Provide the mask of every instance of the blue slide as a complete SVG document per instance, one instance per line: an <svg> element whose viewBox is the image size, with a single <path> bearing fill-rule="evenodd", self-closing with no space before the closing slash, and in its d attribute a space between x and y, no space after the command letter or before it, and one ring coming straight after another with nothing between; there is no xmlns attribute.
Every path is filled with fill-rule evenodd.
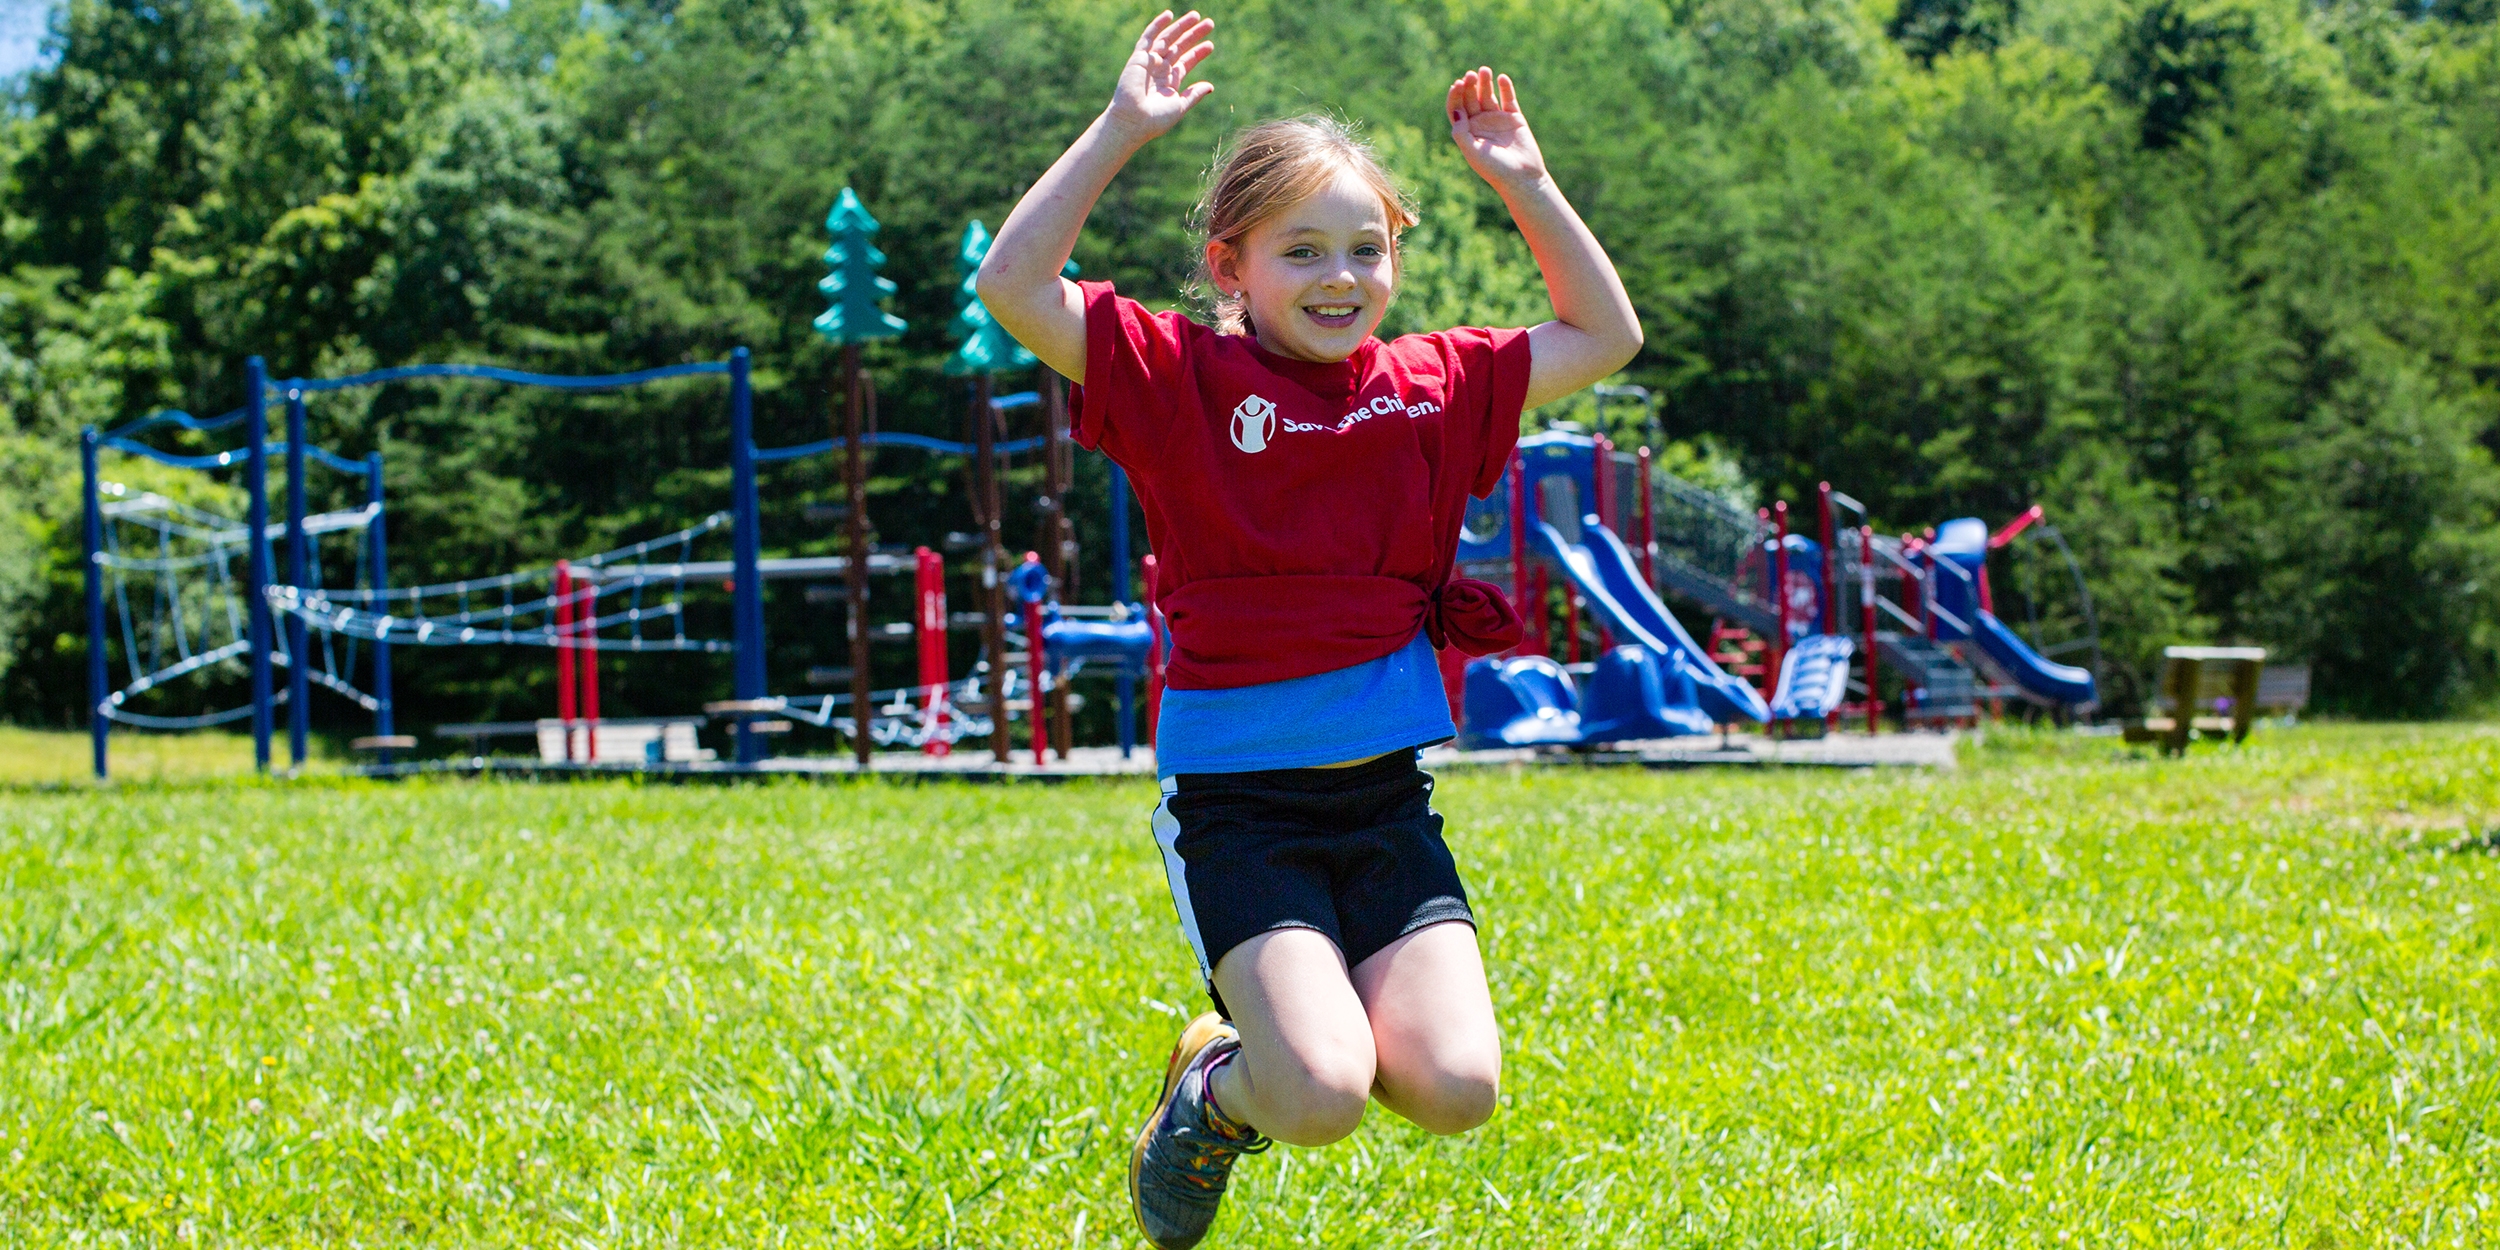
<svg viewBox="0 0 2500 1250"><path fill-rule="evenodd" d="M2093 678L2088 670L2056 663L2043 657L1981 604L1980 587L1990 540L1988 528L1979 517L1954 518L1941 525L1928 549L1931 570L1949 575L1935 578L1936 602L1942 613L1936 623L1935 637L1944 642L1960 641L1964 635L1954 624L1955 620L1970 621L1969 634L1985 662L2036 703L2082 706L2098 703Z"/></svg>
<svg viewBox="0 0 2500 1250"><path fill-rule="evenodd" d="M1982 609L1975 611L1974 638L1983 654L2029 696L2048 702L2076 706L2097 704L2093 675L2086 669L2052 662L2034 650L1990 611Z"/></svg>
<svg viewBox="0 0 2500 1250"><path fill-rule="evenodd" d="M1754 687L1721 671L1653 593L1629 548L1591 514L1581 520L1583 542L1571 543L1554 526L1541 520L1531 520L1531 541L1562 567L1593 610L1622 641L1645 647L1690 677L1695 703L1711 723L1766 722L1770 711Z"/></svg>

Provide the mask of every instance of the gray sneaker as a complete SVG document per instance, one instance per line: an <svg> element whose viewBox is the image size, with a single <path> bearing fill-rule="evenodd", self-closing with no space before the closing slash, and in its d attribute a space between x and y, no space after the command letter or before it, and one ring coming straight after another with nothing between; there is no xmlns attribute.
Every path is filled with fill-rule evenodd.
<svg viewBox="0 0 2500 1250"><path fill-rule="evenodd" d="M1229 1130L1216 1124L1208 1112L1205 1084L1206 1069L1215 1059L1239 1049L1238 1032L1211 1011L1192 1021L1184 1030L1169 1059L1161 1098L1140 1132L1133 1154L1129 1176L1133 1205L1141 1231L1158 1250L1186 1250L1197 1245L1216 1218L1234 1161L1242 1154L1265 1151L1271 1143L1251 1129Z"/></svg>

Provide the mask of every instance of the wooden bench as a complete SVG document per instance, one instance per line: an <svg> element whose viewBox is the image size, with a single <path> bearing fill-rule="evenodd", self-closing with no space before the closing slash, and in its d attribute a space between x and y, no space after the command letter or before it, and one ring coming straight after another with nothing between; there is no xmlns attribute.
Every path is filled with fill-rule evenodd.
<svg viewBox="0 0 2500 1250"><path fill-rule="evenodd" d="M2261 710L2281 714L2287 721L2294 719L2305 707L2310 694L2311 676L2309 665L2270 665L2261 673L2255 705Z"/></svg>
<svg viewBox="0 0 2500 1250"><path fill-rule="evenodd" d="M2182 754L2194 735L2227 736L2235 743L2245 740L2261 709L2259 696L2266 652L2262 647L2236 647L2167 646L2159 703L2171 713L2128 722L2123 727L2124 739L2131 743L2159 742L2164 754ZM2198 715L2207 709L2220 714ZM2300 695L2305 703L2305 680Z"/></svg>
<svg viewBox="0 0 2500 1250"><path fill-rule="evenodd" d="M597 762L698 762L716 758L712 750L698 747L696 731L706 721L704 717L601 718L597 723ZM552 717L529 721L446 724L436 727L435 736L468 739L471 755L485 755L487 739L499 737L534 737L542 762L563 762L566 757L565 722ZM576 718L571 724L572 757L580 761L589 755L590 721Z"/></svg>
<svg viewBox="0 0 2500 1250"><path fill-rule="evenodd" d="M717 753L697 745L697 730L704 718L692 717L600 719L596 724L594 755L592 723L579 718L571 722L571 759L595 763L697 762L714 759ZM541 762L555 763L567 760L566 721L545 717L534 724Z"/></svg>

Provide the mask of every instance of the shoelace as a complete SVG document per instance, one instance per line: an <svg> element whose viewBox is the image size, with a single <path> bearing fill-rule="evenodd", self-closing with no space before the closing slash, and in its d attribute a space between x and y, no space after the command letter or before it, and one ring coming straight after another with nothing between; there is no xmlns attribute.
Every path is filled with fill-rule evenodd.
<svg viewBox="0 0 2500 1250"><path fill-rule="evenodd" d="M1169 1140L1178 1154L1177 1180L1185 1180L1201 1190L1216 1190L1225 1182L1231 1164L1239 1155L1262 1153L1270 1148L1272 1141L1253 1132L1248 1138L1238 1139L1184 1125L1174 1129Z"/></svg>

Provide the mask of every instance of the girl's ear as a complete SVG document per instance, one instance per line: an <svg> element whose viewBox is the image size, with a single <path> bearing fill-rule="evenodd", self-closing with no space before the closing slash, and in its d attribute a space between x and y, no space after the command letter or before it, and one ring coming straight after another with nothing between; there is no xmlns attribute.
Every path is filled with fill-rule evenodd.
<svg viewBox="0 0 2500 1250"><path fill-rule="evenodd" d="M1238 271L1238 248L1230 241L1210 240L1205 247L1206 265L1220 294L1229 297L1237 297L1240 293L1240 277Z"/></svg>

